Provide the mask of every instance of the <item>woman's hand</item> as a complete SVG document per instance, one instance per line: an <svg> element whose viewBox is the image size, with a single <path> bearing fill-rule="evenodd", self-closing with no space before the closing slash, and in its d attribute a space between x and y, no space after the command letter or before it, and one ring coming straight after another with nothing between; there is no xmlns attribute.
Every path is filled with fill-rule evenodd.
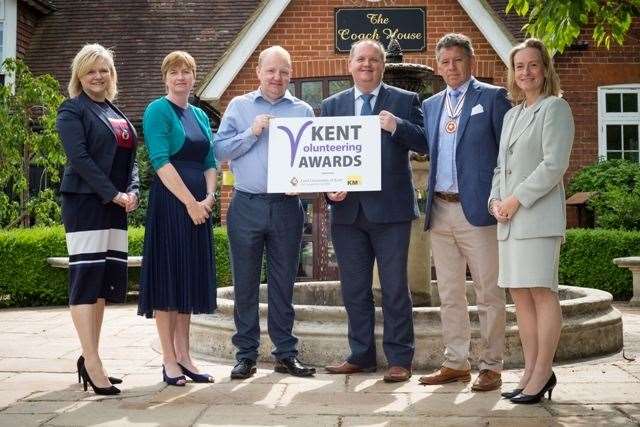
<svg viewBox="0 0 640 427"><path fill-rule="evenodd" d="M501 216L505 217L510 220L516 213L520 206L520 201L513 195L511 195L505 199L498 204L497 208L498 212Z"/></svg>
<svg viewBox="0 0 640 427"><path fill-rule="evenodd" d="M130 203L129 199L129 195L121 192L118 192L114 198L113 197L112 202L126 209L128 204Z"/></svg>
<svg viewBox="0 0 640 427"><path fill-rule="evenodd" d="M139 200L135 192L129 192L131 193L127 193L128 199L129 200L125 207L126 212L129 213L135 210L139 205Z"/></svg>
<svg viewBox="0 0 640 427"><path fill-rule="evenodd" d="M195 200L190 201L186 206L189 215L195 225L200 225L206 222L209 216L211 209L207 209L203 201L199 202Z"/></svg>
<svg viewBox="0 0 640 427"><path fill-rule="evenodd" d="M211 213L215 205L215 200L216 202L215 196L213 193L209 193L202 201L201 203L203 203L210 213Z"/></svg>
<svg viewBox="0 0 640 427"><path fill-rule="evenodd" d="M493 199L490 204L490 210L491 214L495 217L498 222L504 223L508 222L508 218L500 213L499 208L501 201L497 199Z"/></svg>
<svg viewBox="0 0 640 427"><path fill-rule="evenodd" d="M346 197L347 196L347 192L343 191L344 192L326 192L327 196L331 201L335 202L339 202L343 201Z"/></svg>

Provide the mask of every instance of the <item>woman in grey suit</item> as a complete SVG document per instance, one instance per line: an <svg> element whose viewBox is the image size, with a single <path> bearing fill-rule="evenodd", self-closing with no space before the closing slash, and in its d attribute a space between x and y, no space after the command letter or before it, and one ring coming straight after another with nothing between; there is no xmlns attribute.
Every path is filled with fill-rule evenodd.
<svg viewBox="0 0 640 427"><path fill-rule="evenodd" d="M502 394L515 403L537 403L547 391L550 399L557 378L551 369L560 335L562 318L558 295L558 269L560 246L564 237L566 224L563 176L568 166L574 135L574 123L569 104L562 99L559 81L549 54L543 43L536 39L528 39L510 51L508 83L512 98L518 105L508 111L504 118L497 166L493 178L489 209L498 221L499 261L499 286L509 289L514 302L525 361L524 374L516 390Z"/></svg>

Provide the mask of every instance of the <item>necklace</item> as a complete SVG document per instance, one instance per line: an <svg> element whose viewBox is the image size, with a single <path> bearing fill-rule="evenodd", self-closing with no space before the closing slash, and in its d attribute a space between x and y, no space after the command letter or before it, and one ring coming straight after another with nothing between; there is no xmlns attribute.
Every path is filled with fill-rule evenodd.
<svg viewBox="0 0 640 427"><path fill-rule="evenodd" d="M458 127L457 122L458 117L461 115L464 99L466 95L466 91L458 101L455 109L451 104L450 96L446 96L445 103L447 114L449 118L445 124L445 132L452 134L456 132Z"/></svg>

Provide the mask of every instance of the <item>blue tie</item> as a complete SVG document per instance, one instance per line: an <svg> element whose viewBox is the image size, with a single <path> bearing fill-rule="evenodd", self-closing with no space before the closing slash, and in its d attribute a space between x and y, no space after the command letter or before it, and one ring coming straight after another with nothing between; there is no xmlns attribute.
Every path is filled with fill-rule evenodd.
<svg viewBox="0 0 640 427"><path fill-rule="evenodd" d="M455 109L458 103L458 97L460 96L461 92L462 91L456 89L450 91L449 94L451 101L452 108Z"/></svg>
<svg viewBox="0 0 640 427"><path fill-rule="evenodd" d="M373 113L370 103L371 99L375 96L372 94L363 94L359 97L361 97L363 101L363 104L361 110L360 115L364 116L365 115L372 115Z"/></svg>

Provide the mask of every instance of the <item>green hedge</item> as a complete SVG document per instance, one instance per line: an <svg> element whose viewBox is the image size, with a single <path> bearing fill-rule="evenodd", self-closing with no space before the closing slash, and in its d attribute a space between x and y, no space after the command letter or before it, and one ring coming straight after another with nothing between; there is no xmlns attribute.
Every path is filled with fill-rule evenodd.
<svg viewBox="0 0 640 427"><path fill-rule="evenodd" d="M62 305L67 303L67 270L49 267L45 258L52 256L67 256L63 227L53 227L22 230L0 231L0 307L21 306ZM640 255L640 232L597 229L593 230L568 229L566 242L562 248L560 263L560 280L562 284L597 288L612 293L616 299L628 299L632 293L632 279L630 270L619 268L612 263L613 258ZM217 277L218 287L229 286L232 282L226 228L214 228L214 235ZM144 228L129 228L129 253L133 255L142 254ZM130 269L130 286L136 286L139 278L139 269Z"/></svg>
<svg viewBox="0 0 640 427"><path fill-rule="evenodd" d="M615 257L640 256L640 232L599 229L571 229L567 231L566 242L562 247L559 272L560 282L567 285L596 288L609 292L618 300L628 300L632 294L632 273L627 269L617 267L612 261Z"/></svg>
<svg viewBox="0 0 640 427"><path fill-rule="evenodd" d="M63 227L51 227L13 230L9 231L0 231L0 307L59 305L68 304L68 270L50 267L45 259L52 256L67 256ZM218 287L228 286L232 284L226 228L214 228L214 239ZM134 255L141 255L144 241L144 227L129 228L129 254ZM139 269L129 269L130 288L135 288L139 280Z"/></svg>

